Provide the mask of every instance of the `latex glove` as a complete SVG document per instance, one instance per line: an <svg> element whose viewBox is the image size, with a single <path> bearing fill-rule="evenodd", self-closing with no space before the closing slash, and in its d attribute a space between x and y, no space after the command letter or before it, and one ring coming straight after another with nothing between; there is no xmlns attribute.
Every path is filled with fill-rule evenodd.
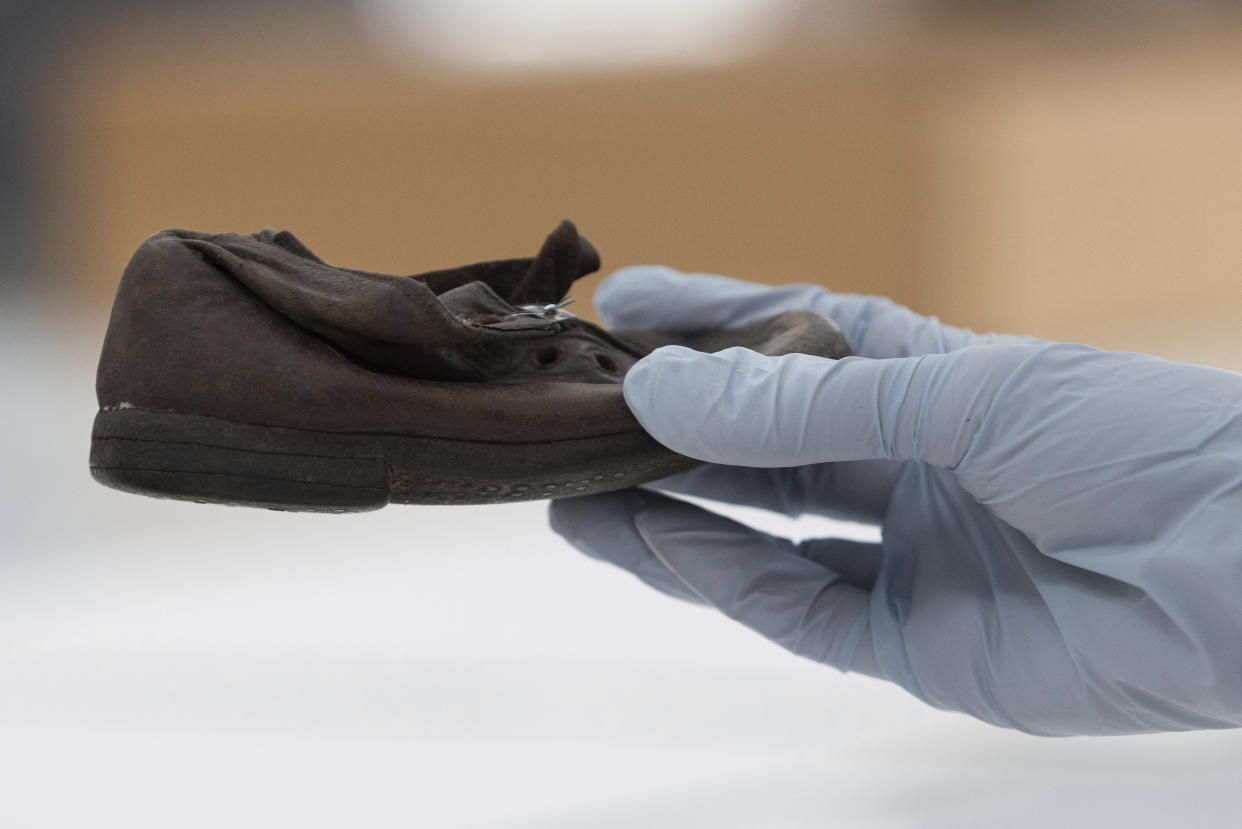
<svg viewBox="0 0 1242 829"><path fill-rule="evenodd" d="M1082 346L971 334L877 298L835 295L814 286L769 288L719 277L645 267L617 272L596 295L603 317L615 328L673 329L729 326L792 308L812 309L839 323L859 356L837 361L800 355L771 358L738 347L710 355L668 346L639 361L624 381L625 398L645 429L671 449L715 464L660 483L659 487L796 514L807 512L870 521L883 527L881 545L826 539L794 544L652 491L634 490L553 502L552 527L588 554L616 563L665 592L709 604L794 652L836 667L890 679L932 705L1040 735L1110 734L1242 725L1242 376L1225 371Z"/></svg>

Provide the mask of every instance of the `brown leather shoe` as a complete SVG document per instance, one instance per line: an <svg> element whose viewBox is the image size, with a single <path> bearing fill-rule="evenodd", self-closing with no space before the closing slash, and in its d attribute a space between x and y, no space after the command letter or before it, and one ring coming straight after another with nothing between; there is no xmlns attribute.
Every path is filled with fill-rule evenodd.
<svg viewBox="0 0 1242 829"><path fill-rule="evenodd" d="M112 487L148 495L296 510L367 510L389 503L487 503L573 496L632 486L690 468L697 463L663 448L642 430L623 401L621 379L634 362L660 344L675 343L712 351L738 344L769 354L797 352L840 358L848 352L839 328L812 313L785 313L739 329L723 331L610 333L557 308L572 281L600 267L595 249L566 220L548 238L537 257L488 262L412 276L383 275L326 265L287 231L215 235L168 229L143 242L123 274L100 358L90 464L94 478Z"/></svg>

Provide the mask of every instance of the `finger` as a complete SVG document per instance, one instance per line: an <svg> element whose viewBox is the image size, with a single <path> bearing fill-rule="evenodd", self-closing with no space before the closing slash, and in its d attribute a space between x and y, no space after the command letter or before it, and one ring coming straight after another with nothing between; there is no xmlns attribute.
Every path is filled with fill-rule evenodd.
<svg viewBox="0 0 1242 829"><path fill-rule="evenodd" d="M1031 342L1029 338L976 333L943 324L936 318L918 314L883 297L834 293L818 285L796 284L773 287L711 274L682 273L664 266L637 266L618 270L603 281L595 293L595 303L606 324L617 329L677 331L735 327L790 310L811 310L834 321L842 330L855 355L879 359L948 352L968 345Z"/></svg>
<svg viewBox="0 0 1242 829"><path fill-rule="evenodd" d="M771 357L738 347L709 355L679 346L662 347L638 362L624 379L625 400L643 427L659 442L679 453L711 463L760 467L785 467L819 463L879 459L924 462L953 469L960 462L1004 383L1043 346L1033 345L979 346L944 354L889 360L850 358L835 360L798 354Z"/></svg>
<svg viewBox="0 0 1242 829"><path fill-rule="evenodd" d="M733 504L757 507L795 517L810 513L844 521L877 524L882 521L903 465L893 461L868 460L783 468L759 468L710 464L647 484L645 488L690 495Z"/></svg>
<svg viewBox="0 0 1242 829"><path fill-rule="evenodd" d="M859 588L869 591L874 587L882 565L882 544L834 538L808 539L797 546L796 552L803 557L839 574L845 581Z"/></svg>
<svg viewBox="0 0 1242 829"><path fill-rule="evenodd" d="M777 288L711 274L683 273L664 266L643 265L619 269L603 280L595 292L594 301L602 318L609 327L640 330L697 330L734 327L791 310L818 310L815 306L826 292L820 287L806 284L786 285Z"/></svg>
<svg viewBox="0 0 1242 829"><path fill-rule="evenodd" d="M670 501L640 510L635 524L652 551L694 592L729 616L792 652L834 667L879 675L869 634L869 593L849 583L840 574L798 554L791 543L682 502Z"/></svg>
<svg viewBox="0 0 1242 829"><path fill-rule="evenodd" d="M551 501L549 508L550 527L579 550L592 558L610 563L632 573L648 585L677 598L701 604L703 600L675 576L654 555L635 527L634 516L638 510L671 500L663 496L635 489Z"/></svg>

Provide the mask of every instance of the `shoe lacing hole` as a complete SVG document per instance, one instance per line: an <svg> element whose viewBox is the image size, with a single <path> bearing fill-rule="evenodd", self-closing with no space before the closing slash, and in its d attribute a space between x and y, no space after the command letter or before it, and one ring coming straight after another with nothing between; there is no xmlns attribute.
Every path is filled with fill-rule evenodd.
<svg viewBox="0 0 1242 829"><path fill-rule="evenodd" d="M535 352L535 358L538 364L542 366L548 366L556 362L559 357L559 352L557 348L552 346L547 346L539 349Z"/></svg>
<svg viewBox="0 0 1242 829"><path fill-rule="evenodd" d="M596 353L594 356L595 361L600 368L609 372L617 372L617 364L610 356L600 353Z"/></svg>

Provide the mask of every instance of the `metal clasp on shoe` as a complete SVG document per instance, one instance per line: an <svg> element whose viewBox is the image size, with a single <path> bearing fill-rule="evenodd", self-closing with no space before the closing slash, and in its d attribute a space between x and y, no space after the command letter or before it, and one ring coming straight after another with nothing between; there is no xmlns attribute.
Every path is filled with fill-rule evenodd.
<svg viewBox="0 0 1242 829"><path fill-rule="evenodd" d="M532 317L541 318L551 322L574 318L574 314L565 310L565 307L573 303L574 299L572 295L568 295L558 303L548 304L527 304L516 306L519 310L503 317L503 321L521 317Z"/></svg>

